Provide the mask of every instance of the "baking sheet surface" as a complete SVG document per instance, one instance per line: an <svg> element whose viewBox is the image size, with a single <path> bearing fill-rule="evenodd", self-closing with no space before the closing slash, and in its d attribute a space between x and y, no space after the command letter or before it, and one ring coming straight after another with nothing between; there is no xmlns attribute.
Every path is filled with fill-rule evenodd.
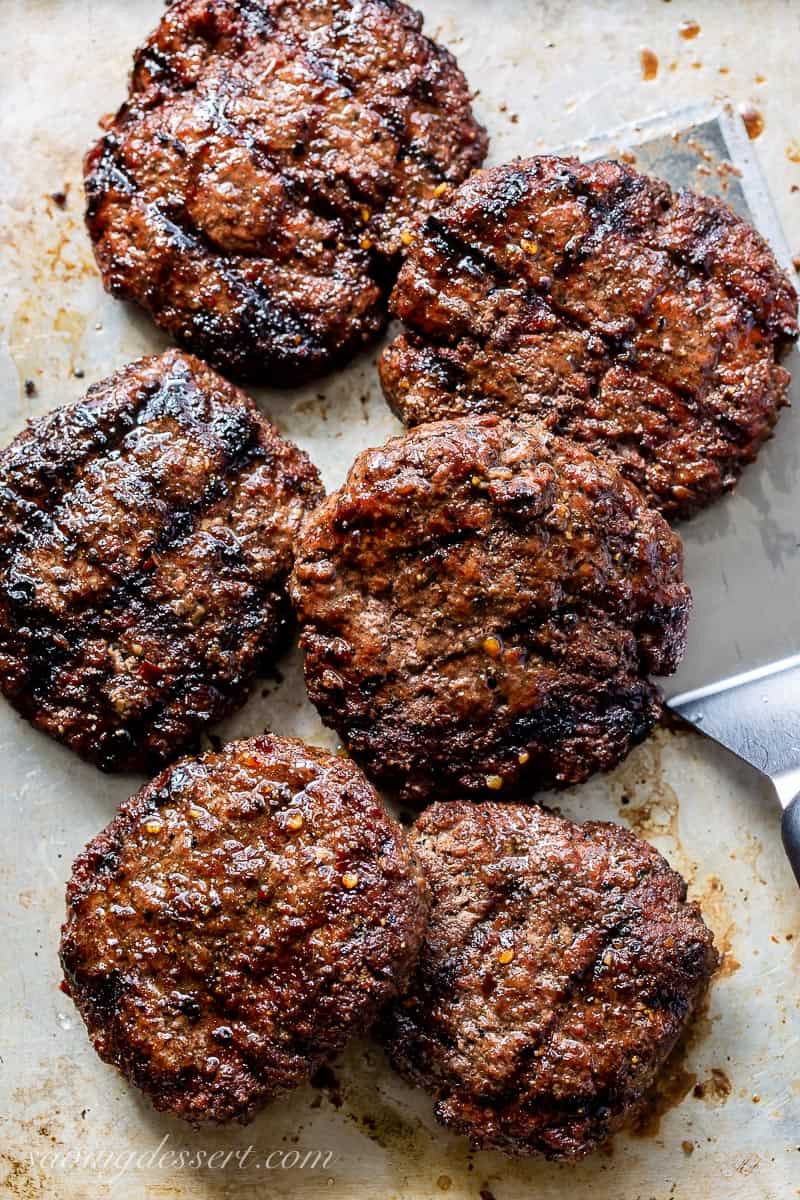
<svg viewBox="0 0 800 1200"><path fill-rule="evenodd" d="M0 868L4 914L0 959L4 991L0 1039L0 1195L25 1198L327 1196L334 1200L418 1198L650 1200L781 1199L800 1193L800 899L779 845L778 819L764 783L724 751L693 734L661 729L614 773L555 799L566 816L618 819L654 842L687 878L726 956L707 1008L667 1075L658 1110L644 1129L616 1138L613 1149L574 1166L518 1161L476 1152L435 1125L428 1100L391 1075L378 1048L365 1040L352 1045L319 1088L307 1087L263 1112L252 1125L198 1133L155 1113L115 1072L98 1061L68 999L60 993L56 954L64 888L72 858L141 780L105 777L32 729L0 701ZM690 104L745 106L752 128L763 118L763 133L751 146L763 168L792 252L800 254L800 138L796 68L800 5L778 0L698 0L691 10L673 3L572 0L423 0L427 28L454 49L477 93L476 105L493 138L491 161L566 145L605 152L595 136ZM167 344L144 316L104 296L81 223L80 160L101 115L121 102L132 49L160 17L160 0L4 0L0 7L5 62L0 77L0 437L5 443L32 416L79 397L88 385L134 357ZM337 375L297 392L256 392L265 413L312 454L329 488L339 485L354 454L399 430L379 396L373 351ZM336 743L306 701L296 652L281 664L281 679L263 682L245 708L218 732L225 737L271 729L332 747ZM739 202L736 175L716 171L695 181ZM199 1154L218 1156L199 1167Z"/></svg>

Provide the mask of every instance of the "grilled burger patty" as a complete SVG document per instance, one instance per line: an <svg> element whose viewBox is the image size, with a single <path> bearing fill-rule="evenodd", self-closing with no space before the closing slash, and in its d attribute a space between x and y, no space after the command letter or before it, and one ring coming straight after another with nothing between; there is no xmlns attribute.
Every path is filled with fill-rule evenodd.
<svg viewBox="0 0 800 1200"><path fill-rule="evenodd" d="M475 175L425 222L400 275L390 303L407 328L384 352L380 368L387 402L407 425L468 413L532 414L607 459L642 489L649 502L671 517L686 517L730 488L770 434L786 397L789 377L776 361L797 335L797 295L763 239L721 202L687 192L673 193L665 183L641 175L624 164L544 157L517 161Z"/></svg>
<svg viewBox="0 0 800 1200"><path fill-rule="evenodd" d="M432 888L432 911L416 974L407 994L388 1011L382 1030L392 1064L411 1081L435 1095L437 1119L483 1147L556 1158L579 1157L596 1147L630 1118L702 998L719 958L696 905L686 902L686 884L653 848L619 826L598 822L574 823L536 806L453 802L427 808L409 835Z"/></svg>
<svg viewBox="0 0 800 1200"><path fill-rule="evenodd" d="M86 158L87 223L105 285L114 295L140 303L177 340L230 374L274 384L296 384L346 359L384 328L388 295L404 250L412 215L430 208L445 181L459 182L484 159L486 134L473 118L467 84L451 53L421 35L422 16L394 0L174 0L154 33L135 54L129 97Z"/></svg>
<svg viewBox="0 0 800 1200"><path fill-rule="evenodd" d="M358 456L342 489L327 499L306 522L297 550L290 591L301 622L307 687L312 701L370 775L414 803L433 793L479 796L504 787L506 793L582 781L594 770L611 768L650 728L660 713L659 697L646 675L672 673L683 652L690 597L682 579L681 541L608 464L529 420L509 421L490 415L428 424Z"/></svg>
<svg viewBox="0 0 800 1200"><path fill-rule="evenodd" d="M292 543L302 517L323 495L317 472L304 453L281 438L248 397L199 361L175 350L131 364L90 389L84 400L35 421L0 455L0 687L16 708L34 724L106 770L147 770L174 756L207 725L243 702L256 673L266 668L283 643L292 620L285 586L292 563Z"/></svg>
<svg viewBox="0 0 800 1200"><path fill-rule="evenodd" d="M268 1098L300 1083L355 1030L366 1028L379 1008L408 980L425 926L428 889L409 851L403 831L388 815L375 792L351 762L293 740L265 736L228 745L223 752L177 762L123 805L107 828L90 843L74 864L60 949L66 986L86 1023L97 1053L148 1094L155 1106L194 1122L249 1119Z"/></svg>

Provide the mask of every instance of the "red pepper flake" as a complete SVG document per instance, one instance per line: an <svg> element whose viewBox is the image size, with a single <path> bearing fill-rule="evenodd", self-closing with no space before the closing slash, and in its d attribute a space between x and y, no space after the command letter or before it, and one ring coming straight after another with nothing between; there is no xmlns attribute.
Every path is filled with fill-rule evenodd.
<svg viewBox="0 0 800 1200"><path fill-rule="evenodd" d="M160 681L164 674L164 672L162 668L145 658L140 664L138 670L139 675L148 682L152 683Z"/></svg>

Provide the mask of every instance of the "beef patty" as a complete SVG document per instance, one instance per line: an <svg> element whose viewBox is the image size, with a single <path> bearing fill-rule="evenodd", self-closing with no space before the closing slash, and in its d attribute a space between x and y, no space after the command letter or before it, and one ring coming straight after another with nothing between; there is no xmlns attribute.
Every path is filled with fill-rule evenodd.
<svg viewBox="0 0 800 1200"><path fill-rule="evenodd" d="M577 824L534 806L456 802L434 805L421 816L409 838L433 889L431 916L417 971L407 995L391 1008L382 1026L392 1064L414 1083L434 1093L437 1119L485 1147L552 1158L578 1157L596 1147L629 1119L700 1002L719 959L696 904L686 903L686 884L653 848L617 825L595 822Z"/></svg>
<svg viewBox="0 0 800 1200"><path fill-rule="evenodd" d="M0 687L18 710L36 725L106 770L147 770L176 755L205 726L243 702L252 681L281 648L292 619L286 591L294 537L302 517L323 495L318 474L304 453L281 438L248 397L197 360L174 350L130 364L90 390L82 401L34 421L0 456Z"/></svg>
<svg viewBox="0 0 800 1200"><path fill-rule="evenodd" d="M721 202L688 192L672 193L667 185L615 162L584 163L548 157L523 160L485 171L469 180L425 223L399 277L391 306L408 328L385 350L381 364L383 388L391 408L409 425L468 412L530 413L609 460L643 491L650 503L672 517L685 517L729 489L769 435L785 400L789 376L776 362L797 334L797 295L763 239Z"/></svg>
<svg viewBox="0 0 800 1200"><path fill-rule="evenodd" d="M484 159L487 143L484 131L473 119L466 82L451 53L421 35L422 16L393 0L176 0L135 56L129 96L86 159L87 224L105 285L114 295L140 303L177 340L232 375L275 384L296 384L351 356L382 329L386 320L386 299L408 240L412 214L432 207L446 182L459 182Z"/></svg>
<svg viewBox="0 0 800 1200"><path fill-rule="evenodd" d="M612 767L649 730L660 712L658 693L645 676L673 672L683 652L691 596L682 581L681 541L608 464L529 420L514 422L487 415L429 424L359 455L342 489L328 498L308 520L298 545L290 591L301 621L307 687L325 722L333 726L368 774L412 801L459 792L474 796L579 782L595 769Z"/></svg>
<svg viewBox="0 0 800 1200"><path fill-rule="evenodd" d="M424 931L428 891L402 832L353 763L296 741L266 736L227 745L223 752L177 762L130 799L76 860L67 893L68 915L62 931L61 956L67 988L86 1023L97 1053L148 1094L154 1105L194 1122L247 1119L273 1095L300 1083L355 1030L362 1029L407 980Z"/></svg>

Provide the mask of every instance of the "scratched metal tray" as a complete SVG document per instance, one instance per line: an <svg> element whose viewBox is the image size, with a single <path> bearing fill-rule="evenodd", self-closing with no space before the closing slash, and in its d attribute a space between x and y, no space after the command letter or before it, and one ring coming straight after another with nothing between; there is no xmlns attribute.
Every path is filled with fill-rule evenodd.
<svg viewBox="0 0 800 1200"><path fill-rule="evenodd" d="M0 868L5 916L0 947L3 994L0 1028L0 1195L23 1198L329 1196L332 1200L449 1197L621 1200L703 1197L784 1200L800 1185L800 901L778 843L776 815L758 778L723 751L693 734L663 728L613 774L556 798L565 814L618 819L653 841L688 879L726 957L706 1010L669 1069L650 1119L606 1152L574 1166L508 1160L492 1153L476 1153L434 1124L429 1101L391 1075L377 1046L355 1043L315 1089L309 1086L266 1110L251 1126L197 1133L156 1113L95 1056L69 1002L58 990L57 941L70 860L140 780L105 777L30 728L0 701ZM582 0L423 0L428 29L454 48L478 94L475 102L493 137L492 160L568 144L588 156L618 152L673 180L716 192L770 224L756 177L726 165L732 146L748 167L747 142L732 111L745 104L758 153L792 248L800 244L800 153L794 119L800 7L773 0L697 0L689 22L675 4ZM101 115L121 101L132 48L159 19L161 0L6 0L0 7L4 54L0 93L0 437L5 442L33 415L78 397L89 382L165 342L144 317L103 295L81 223L80 159ZM338 374L302 391L257 394L279 426L310 451L330 487L339 484L354 453L397 431L377 388L373 352ZM282 663L282 680L266 682L222 734L250 734L267 727L333 745L305 697L297 654ZM692 542L690 569L702 584L702 554ZM689 116L644 119L695 104ZM734 109L716 118L727 98Z"/></svg>

